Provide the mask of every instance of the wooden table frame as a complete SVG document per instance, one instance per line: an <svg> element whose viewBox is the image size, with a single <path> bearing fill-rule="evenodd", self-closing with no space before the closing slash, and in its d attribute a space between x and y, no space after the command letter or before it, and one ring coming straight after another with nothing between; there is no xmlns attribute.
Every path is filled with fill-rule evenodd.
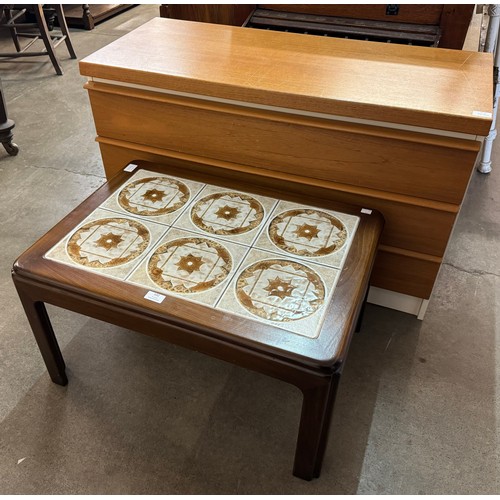
<svg viewBox="0 0 500 500"><path fill-rule="evenodd" d="M285 197L291 201L299 201L360 216L360 222L332 299L329 303L322 332L326 330L325 339L341 334L335 353L328 351L329 342L321 340L322 334L316 339L307 339L303 345L298 344L297 352L257 342L244 334L251 329L267 330L267 326L248 319L229 315L224 317L224 331L220 327L224 312L212 309L207 316L207 307L170 296L168 310L160 304L138 300L145 294L136 294L139 287L125 282L116 287L116 280L97 274L64 265L44 258L45 253L81 222L91 212L126 181L130 174L122 172L98 190L24 253L14 264L12 277L52 381L60 385L66 385L65 364L45 307L47 303L176 344L276 378L294 385L303 392L303 402L293 472L295 476L308 480L319 477L337 388L351 337L358 322L368 287L370 274L384 220L376 210L369 215L360 213L360 209L325 200L293 195ZM219 178L214 183L214 176L172 168L166 171L164 165L156 167L144 162L144 168L230 187L243 186L237 179ZM245 184L245 191L283 199L283 194L262 186ZM322 352L303 346L320 344Z"/></svg>

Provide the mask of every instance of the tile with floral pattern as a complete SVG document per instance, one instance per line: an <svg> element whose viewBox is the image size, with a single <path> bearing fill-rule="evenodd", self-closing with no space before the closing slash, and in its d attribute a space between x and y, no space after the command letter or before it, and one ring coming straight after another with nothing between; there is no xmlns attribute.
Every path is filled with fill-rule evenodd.
<svg viewBox="0 0 500 500"><path fill-rule="evenodd" d="M235 314L275 326L286 331L312 338L318 337L327 305L335 287L340 272L336 269L311 263L300 262L291 258L259 250L251 249L240 268L217 304L216 308Z"/></svg>
<svg viewBox="0 0 500 500"><path fill-rule="evenodd" d="M208 238L199 234L172 228L164 236L153 251L130 276L127 281L164 294L171 294L185 299L210 305L214 305L234 274L244 256L248 251L248 247L213 238Z"/></svg>
<svg viewBox="0 0 500 500"><path fill-rule="evenodd" d="M117 214L111 211L98 208L73 231L44 255L46 258L119 279L124 279L129 273L144 257L166 231L167 227L148 221L134 219Z"/></svg>
<svg viewBox="0 0 500 500"><path fill-rule="evenodd" d="M204 233L209 237L213 235L222 239L250 245L256 237L278 200L257 195L240 192L207 185L199 194L190 206L175 223L174 226Z"/></svg>
<svg viewBox="0 0 500 500"><path fill-rule="evenodd" d="M360 218L352 215L306 206L284 201L280 201L253 246L260 249L281 253L287 256L334 267L341 268L347 254Z"/></svg>
<svg viewBox="0 0 500 500"><path fill-rule="evenodd" d="M188 180L140 169L126 183L101 205L101 207L136 217L144 217L158 223L171 225L185 210L192 200L204 186L204 184Z"/></svg>

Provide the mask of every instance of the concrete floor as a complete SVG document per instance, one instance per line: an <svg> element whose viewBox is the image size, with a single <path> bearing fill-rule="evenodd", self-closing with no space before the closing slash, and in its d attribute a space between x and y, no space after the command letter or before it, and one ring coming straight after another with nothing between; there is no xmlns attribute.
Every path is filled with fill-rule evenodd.
<svg viewBox="0 0 500 500"><path fill-rule="evenodd" d="M63 45L58 48L66 75L57 77L47 59L0 62L0 71L11 117L16 121L15 139L21 150L17 157L9 157L0 149L1 222L0 269L0 494L167 494L171 493L432 494L486 494L499 492L499 418L500 248L500 139L495 143L493 172L489 175L474 174L423 323L406 314L368 305L363 331L354 338L339 393L322 475L310 483L292 477L291 471L301 400L298 390L282 382L127 331L54 308L50 310L68 368L69 385L63 389L50 381L11 282L10 267L15 258L104 181L90 108L77 62L69 59ZM102 24L90 32L72 30L73 41L80 59L158 14L157 6L142 5Z"/></svg>

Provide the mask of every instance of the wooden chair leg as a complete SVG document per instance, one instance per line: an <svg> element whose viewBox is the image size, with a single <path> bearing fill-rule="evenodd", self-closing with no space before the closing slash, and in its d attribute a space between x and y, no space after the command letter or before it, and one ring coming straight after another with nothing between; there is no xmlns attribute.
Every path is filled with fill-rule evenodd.
<svg viewBox="0 0 500 500"><path fill-rule="evenodd" d="M40 34L55 70L58 75L63 75L63 71L55 52L51 37L50 37L42 6L40 3L34 6L35 17L40 30Z"/></svg>
<svg viewBox="0 0 500 500"><path fill-rule="evenodd" d="M34 335L39 348L52 381L57 384L63 386L67 384L68 380L65 371L65 364L44 304L43 302L35 302L24 293L24 291L17 287L18 293Z"/></svg>
<svg viewBox="0 0 500 500"><path fill-rule="evenodd" d="M21 52L21 47L19 41L17 30L15 27L11 27L9 30L13 41L17 52ZM12 18L12 14L11 9L5 7L4 12L7 24Z"/></svg>
<svg viewBox="0 0 500 500"><path fill-rule="evenodd" d="M310 480L319 476L326 447L330 423L339 376L335 373L332 377L324 379L322 383L310 388L303 389L303 402L294 465L293 474L301 479Z"/></svg>
<svg viewBox="0 0 500 500"><path fill-rule="evenodd" d="M61 30L62 34L66 36L65 41L69 54L72 59L76 59L77 57L72 44L71 40L62 5L55 5L55 7L58 23Z"/></svg>

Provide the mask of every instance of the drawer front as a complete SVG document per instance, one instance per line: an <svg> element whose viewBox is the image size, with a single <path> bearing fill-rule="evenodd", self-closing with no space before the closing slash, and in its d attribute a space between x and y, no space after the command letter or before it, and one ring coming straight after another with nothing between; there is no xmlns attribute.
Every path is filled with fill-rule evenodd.
<svg viewBox="0 0 500 500"><path fill-rule="evenodd" d="M420 259L412 256L397 254L379 249L374 265L371 277L370 284L377 287L425 299L429 299L440 268L440 263L432 261Z"/></svg>
<svg viewBox="0 0 500 500"><path fill-rule="evenodd" d="M441 231L450 232L453 217L447 219L444 215L454 215L428 210L427 215L425 210L418 207L406 207L408 211L405 218L405 209L400 206L381 200L370 199L338 192L331 192L330 195L339 201L377 208L382 212L386 220L382 241L385 246L378 252L372 275L371 285L422 298L429 298L439 267L440 258L425 254L402 255L398 248L386 249L387 246L399 241L408 247L425 247L429 242L432 235L436 233L435 238L442 233L437 228L440 215L442 227ZM106 143L106 139L99 139L100 147L108 178L113 176L134 160L145 160L167 164L177 167L183 167L188 161L174 157L168 157L168 151L150 148L144 149L138 145L124 143L120 145ZM316 196L325 197L324 190L311 189L312 200ZM272 188L282 181L273 179L267 184ZM294 190L294 186L283 181L284 189ZM200 166L202 170L218 168L208 164ZM446 245L447 237L439 239L442 248ZM409 220L409 213L415 224L401 222L401 220ZM308 186L302 186L301 193L310 191ZM431 230L425 228L425 224L429 225ZM228 175L234 173L228 170ZM416 213L411 216L413 209Z"/></svg>
<svg viewBox="0 0 500 500"><path fill-rule="evenodd" d="M440 257L444 254L456 217L456 213L441 211L419 206L404 204L393 201L352 193L335 191L331 196L337 200L346 203L364 206L378 210L383 214L386 223L381 241L382 244Z"/></svg>
<svg viewBox="0 0 500 500"><path fill-rule="evenodd" d="M284 189L308 192L313 200L316 197L334 198L340 202L358 205L379 210L384 216L386 223L382 238L382 244L440 257L443 255L456 217L456 212L443 211L425 207L406 204L365 195L337 190L333 191L308 185L274 177L261 180L263 184L280 186ZM110 141L105 138L99 138L101 152L108 177L112 176L131 161L140 159L180 166L186 161L187 155L178 155L174 152L155 148L146 148L141 145L117 141ZM193 161L203 162L205 169L221 169L224 175L230 176L237 170L240 176L245 166L226 164L217 164L201 158L188 157ZM245 169L253 173L260 173L255 169Z"/></svg>
<svg viewBox="0 0 500 500"><path fill-rule="evenodd" d="M93 84L89 91L97 131L99 136L226 161L297 175L433 200L459 204L465 191L479 147L479 142L333 121L182 98L132 89L118 88L117 93L109 92L109 85ZM104 87L107 91L93 90Z"/></svg>

